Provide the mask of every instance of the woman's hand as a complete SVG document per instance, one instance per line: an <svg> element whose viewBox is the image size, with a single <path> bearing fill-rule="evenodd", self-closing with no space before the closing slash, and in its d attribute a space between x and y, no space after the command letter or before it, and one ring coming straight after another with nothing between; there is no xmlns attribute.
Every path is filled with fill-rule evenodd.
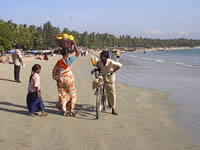
<svg viewBox="0 0 200 150"><path fill-rule="evenodd" d="M80 55L80 51L77 46L75 40L72 40L72 42L75 48L76 56L78 57Z"/></svg>
<svg viewBox="0 0 200 150"><path fill-rule="evenodd" d="M113 73L115 72L111 71L107 74L109 75L113 75Z"/></svg>
<svg viewBox="0 0 200 150"><path fill-rule="evenodd" d="M117 67L113 69L114 70L109 73L112 75L120 68L118 67Z"/></svg>
<svg viewBox="0 0 200 150"><path fill-rule="evenodd" d="M41 98L41 95L39 91L37 94L37 98Z"/></svg>
<svg viewBox="0 0 200 150"><path fill-rule="evenodd" d="M38 98L42 97L41 96L40 91L38 87L36 87L37 97Z"/></svg>

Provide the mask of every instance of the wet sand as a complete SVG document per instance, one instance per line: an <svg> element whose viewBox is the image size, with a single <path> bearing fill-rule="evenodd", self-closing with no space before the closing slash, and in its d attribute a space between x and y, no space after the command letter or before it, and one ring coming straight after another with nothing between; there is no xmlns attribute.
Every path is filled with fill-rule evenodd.
<svg viewBox="0 0 200 150"><path fill-rule="evenodd" d="M165 150L199 150L200 146L193 143L192 139L179 127L175 123L171 118L176 112L174 105L168 98L168 94L163 92L152 90L148 90L122 84L117 84L116 88L117 92L117 108L118 116L113 116L109 108L102 114L100 119L96 121L95 110L95 96L91 86L91 83L94 78L90 73L91 64L89 57L79 57L73 66L73 71L75 78L75 83L78 94L76 109L79 114L75 117L68 116L64 117L55 107L58 97L56 83L51 77L51 72L53 67L60 56L50 57L49 61L30 59L25 60L26 67L21 69L21 79L22 83L17 83L13 82L13 65L5 64L0 64L0 139L0 149L5 150L58 150L62 149L75 150L108 150L112 149L121 150L154 150L158 149ZM36 63L42 64L41 79L41 87L42 95L46 109L49 114L47 117L38 117L32 118L27 116L26 101L27 88L31 67Z"/></svg>

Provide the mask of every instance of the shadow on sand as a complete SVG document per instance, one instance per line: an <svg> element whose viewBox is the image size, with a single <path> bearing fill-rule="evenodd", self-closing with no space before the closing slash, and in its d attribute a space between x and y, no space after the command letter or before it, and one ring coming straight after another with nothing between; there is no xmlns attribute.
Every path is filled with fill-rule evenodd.
<svg viewBox="0 0 200 150"><path fill-rule="evenodd" d="M27 109L25 106L13 104L9 102L1 101L0 100L0 105L4 105L8 106L8 108L4 108L0 107L0 111L4 111L18 114L23 115L28 115L28 114L27 110L19 110L7 109L10 107L15 107L20 108Z"/></svg>
<svg viewBox="0 0 200 150"><path fill-rule="evenodd" d="M77 118L87 120L95 120L96 118L96 116L94 112L95 112L95 106L87 104L76 104L75 110L77 111L77 115L74 117ZM23 115L28 115L28 111L26 106L10 103L11 102L0 101L0 105L8 106L9 107L5 108L0 107L0 111L4 111L8 112L15 113ZM55 108L55 104L58 102L47 101L44 101L44 103L49 103L50 105L51 106L45 105L46 108L45 111L50 114L62 115L62 113ZM24 110L14 110L10 107L15 107L23 109ZM52 108L53 109L48 109L48 108ZM92 119L91 117L92 115Z"/></svg>
<svg viewBox="0 0 200 150"><path fill-rule="evenodd" d="M94 112L95 112L95 106L87 104L77 104L76 103L75 110L77 113L78 114L74 117L76 118L88 120L92 120L96 119L96 116ZM47 108L53 108L57 110L55 106L57 102L53 101L43 101L47 104L49 104L44 106ZM50 113L54 113L50 111L54 111L51 109L46 109L48 113L48 110ZM58 111L56 111L56 114L62 114L62 112ZM92 119L91 117L92 115Z"/></svg>
<svg viewBox="0 0 200 150"><path fill-rule="evenodd" d="M27 109L27 107L25 106L15 104L9 103L11 102L0 101L0 105L4 105L17 107L25 109Z"/></svg>
<svg viewBox="0 0 200 150"><path fill-rule="evenodd" d="M19 110L14 110L3 108L0 107L0 111L2 111L14 113L22 115L28 115L28 112L27 111Z"/></svg>
<svg viewBox="0 0 200 150"><path fill-rule="evenodd" d="M96 120L95 106L87 104L76 104L75 110L77 111L78 115L76 117L80 119L91 120Z"/></svg>
<svg viewBox="0 0 200 150"><path fill-rule="evenodd" d="M17 81L14 80L6 79L0 78L0 80L4 81L15 82Z"/></svg>

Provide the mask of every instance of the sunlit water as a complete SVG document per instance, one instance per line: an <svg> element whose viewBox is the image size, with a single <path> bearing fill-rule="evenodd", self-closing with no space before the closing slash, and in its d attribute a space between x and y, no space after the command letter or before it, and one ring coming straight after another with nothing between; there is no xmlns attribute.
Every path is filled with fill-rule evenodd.
<svg viewBox="0 0 200 150"><path fill-rule="evenodd" d="M151 52L142 53L144 52L132 52L121 54L120 62L124 65L123 66L117 76L117 81L124 83L131 84L138 87L148 88L160 90L169 92L172 94L170 98L177 104L177 109L181 112L176 116L178 124L187 129L187 131L200 142L200 49L186 50L174 50Z"/></svg>

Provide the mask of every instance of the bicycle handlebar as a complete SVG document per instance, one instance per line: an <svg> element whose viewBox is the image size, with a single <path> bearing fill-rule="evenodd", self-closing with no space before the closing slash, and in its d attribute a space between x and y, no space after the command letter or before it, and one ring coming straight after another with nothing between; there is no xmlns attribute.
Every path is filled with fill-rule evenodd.
<svg viewBox="0 0 200 150"><path fill-rule="evenodd" d="M93 74L99 72L99 69L98 68L94 68L91 72L91 74Z"/></svg>
<svg viewBox="0 0 200 150"><path fill-rule="evenodd" d="M111 76L111 73L107 73L106 75L102 72L101 73L99 68L94 68L91 72L91 74L94 74L95 72L95 76L96 78L100 76L107 76Z"/></svg>

